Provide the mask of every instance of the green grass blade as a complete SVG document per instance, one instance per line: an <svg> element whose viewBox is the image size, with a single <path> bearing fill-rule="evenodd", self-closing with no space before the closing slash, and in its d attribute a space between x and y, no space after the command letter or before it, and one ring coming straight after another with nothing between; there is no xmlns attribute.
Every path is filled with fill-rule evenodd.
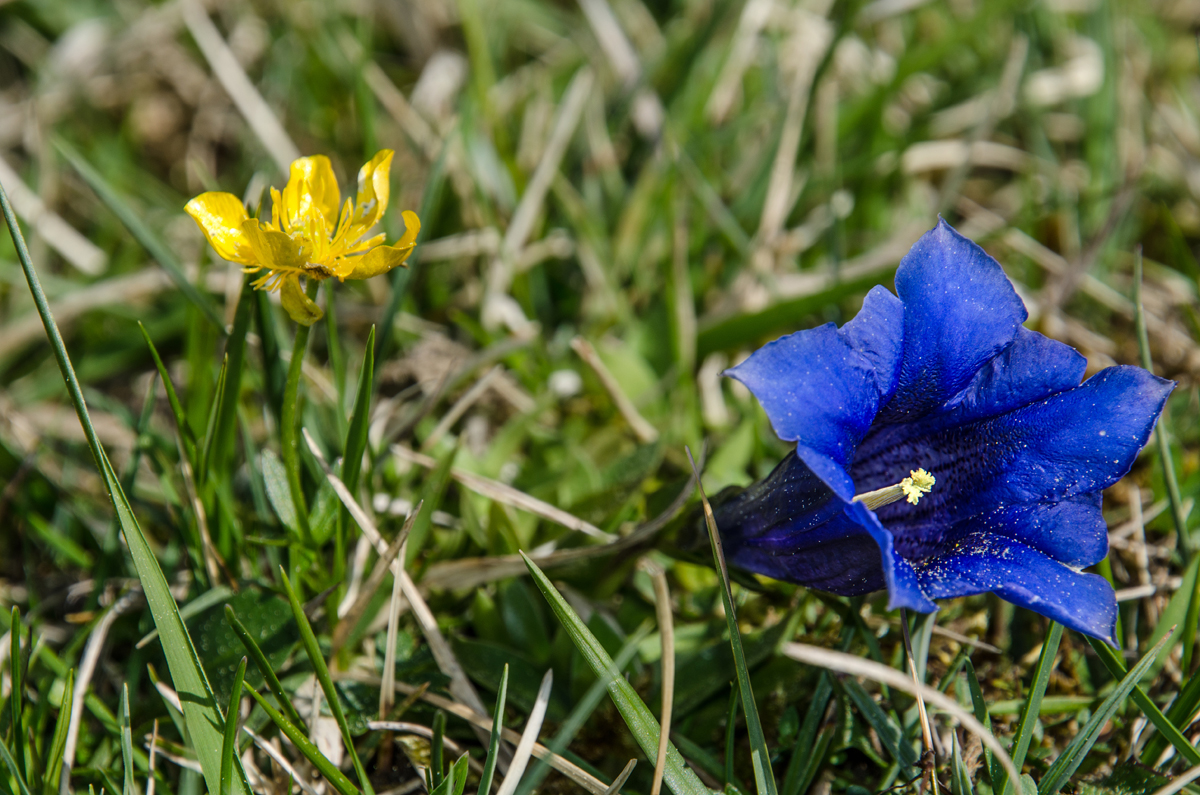
<svg viewBox="0 0 1200 795"><path fill-rule="evenodd" d="M43 777L42 788L43 795L56 795L59 790L59 780L64 762L63 758L73 703L75 670L72 668L66 675L62 699L49 754L46 759L46 769Z"/></svg>
<svg viewBox="0 0 1200 795"><path fill-rule="evenodd" d="M910 743L906 741L902 730L857 681L847 677L842 683L843 688L862 716L876 733L881 743L904 772L918 761L918 756Z"/></svg>
<svg viewBox="0 0 1200 795"><path fill-rule="evenodd" d="M355 747L340 699L310 624L286 574L281 565L280 574L296 622L300 632L302 642L342 735L343 740L365 795L374 795L373 789Z"/></svg>
<svg viewBox="0 0 1200 795"><path fill-rule="evenodd" d="M149 348L167 395L168 401L184 446L185 452L188 456L194 468L198 463L195 458L196 442L194 433L187 419L186 413L180 401L163 360L143 324L139 321L138 326Z"/></svg>
<svg viewBox="0 0 1200 795"><path fill-rule="evenodd" d="M494 774L500 753L500 746L503 724L503 717L506 700L509 671L509 666L505 663L498 691L496 703L493 715L493 721L487 756L485 761L478 791L479 795L489 795Z"/></svg>
<svg viewBox="0 0 1200 795"><path fill-rule="evenodd" d="M0 757L11 773L13 777L17 782L20 795L30 795L24 778L20 773L11 751L5 743L2 737L0 737Z"/></svg>
<svg viewBox="0 0 1200 795"><path fill-rule="evenodd" d="M700 481L700 476L688 450L689 461L691 461L704 509L705 520L713 553L714 565L722 581L721 592L742 702L751 747L752 761L758 795L777 795L777 788L772 769L770 751L767 746L753 694L739 628L737 622L731 587L715 519Z"/></svg>
<svg viewBox="0 0 1200 795"><path fill-rule="evenodd" d="M123 684L119 709L121 737L120 736L123 766L123 795L138 795L138 788L136 784L132 733L129 708L129 699L128 684Z"/></svg>
<svg viewBox="0 0 1200 795"><path fill-rule="evenodd" d="M245 366L246 339L252 316L254 300L251 274L246 274L244 279L230 334L226 342L226 354L228 363L226 381L217 416L212 454L207 466L215 471L229 473L232 461L235 444L243 370Z"/></svg>
<svg viewBox="0 0 1200 795"><path fill-rule="evenodd" d="M300 752L327 780L342 795L362 795L347 777L308 739L307 734L280 714L264 697L252 688L246 686L246 691L251 695L284 734Z"/></svg>
<svg viewBox="0 0 1200 795"><path fill-rule="evenodd" d="M213 302L199 291L187 278L181 263L169 247L137 214L125 199L75 148L62 139L55 137L52 143L103 202L118 218L138 242L166 271L183 295L200 310L202 314L224 334L225 330L224 323Z"/></svg>
<svg viewBox="0 0 1200 795"><path fill-rule="evenodd" d="M833 692L830 674L823 670L819 676L816 688L797 737L787 769L781 791L781 795L799 795L804 792L807 786L804 780L809 768L819 761L814 759L811 751L818 736L818 730Z"/></svg>
<svg viewBox="0 0 1200 795"><path fill-rule="evenodd" d="M244 679L247 665L247 657L243 656L235 673L228 707L226 711L226 723L222 749L221 786L220 795L229 795L229 789L232 777L233 765L233 760L236 755L239 717L239 707Z"/></svg>
<svg viewBox="0 0 1200 795"><path fill-rule="evenodd" d="M973 789L969 774L961 754L961 749L958 739L958 735L954 733L953 738L951 789L952 795L973 795Z"/></svg>
<svg viewBox="0 0 1200 795"><path fill-rule="evenodd" d="M597 679L575 705L556 733L546 745L549 751L562 755L602 701L607 689L607 683L602 679ZM542 758L534 762L533 766L519 783L515 795L532 795L550 771L550 765ZM639 645L649 632L650 624L646 621L625 642L614 661L618 670L624 671L627 667L638 649Z"/></svg>
<svg viewBox="0 0 1200 795"><path fill-rule="evenodd" d="M43 322L63 378L104 484L114 507L149 608L160 633L162 647L174 685L183 705L185 719L210 791L219 791L220 745L224 723L206 676L171 593L168 583L138 522L92 424L79 382L33 265L7 195L0 185L0 204L38 312ZM239 760L232 795L249 795L249 789Z"/></svg>
<svg viewBox="0 0 1200 795"><path fill-rule="evenodd" d="M991 732L992 726L987 704L983 696L981 687L972 662L968 658L964 664L972 703L975 716L980 723ZM1003 771L991 750L984 746L985 763L987 767L989 778L995 787L1000 782Z"/></svg>
<svg viewBox="0 0 1200 795"><path fill-rule="evenodd" d="M447 775L443 776L440 782L430 791L430 795L461 795L467 782L469 757L465 752L451 767ZM481 795L484 791L480 789Z"/></svg>
<svg viewBox="0 0 1200 795"><path fill-rule="evenodd" d="M522 556L535 582L582 656L597 676L607 681L610 696L647 759L653 760L657 756L660 728L652 713L633 688L621 675L612 659L604 648L541 570L522 552ZM707 788L686 764L674 745L669 744L664 781L676 795L710 795Z"/></svg>
<svg viewBox="0 0 1200 795"><path fill-rule="evenodd" d="M1053 763L1041 781L1038 789L1039 795L1056 795L1083 762L1088 753L1097 740L1103 728L1130 695L1142 677L1155 662L1158 650L1169 640L1164 636L1121 680L1114 690L1095 711L1090 719Z"/></svg>
<svg viewBox="0 0 1200 795"><path fill-rule="evenodd" d="M28 772L26 766L26 738L23 722L23 695L24 689L22 681L21 658L21 643L22 627L19 608L14 605L11 612L10 637L10 652L9 656L11 684L10 699L10 710L11 728L17 764L22 779L28 779Z"/></svg>
<svg viewBox="0 0 1200 795"><path fill-rule="evenodd" d="M1019 771L1025 759L1034 731L1034 724L1039 722L1040 705L1046 690L1064 628L1056 622L1051 622L1049 631L1044 640L1042 649L1032 679L1028 696L1020 717L1011 757L1015 767ZM1007 795L1014 786L1019 786L1019 782L1010 782L1003 772L1005 783L998 789Z"/></svg>
<svg viewBox="0 0 1200 795"><path fill-rule="evenodd" d="M1135 686L1130 695L1146 717L1170 744L1174 746L1180 755L1192 765L1200 765L1200 753L1186 738L1175 722L1168 718L1140 687ZM1102 641L1087 637L1088 641L1112 676L1120 681L1126 675L1126 668L1118 653ZM1181 721L1189 721L1191 713Z"/></svg>
<svg viewBox="0 0 1200 795"><path fill-rule="evenodd" d="M263 675L269 687L286 714L289 721L296 725L302 725L302 721L294 706L283 690L282 685L271 665L255 640L238 618L232 607L227 604L224 610L226 621L239 639Z"/></svg>
<svg viewBox="0 0 1200 795"><path fill-rule="evenodd" d="M355 493L361 471L362 458L367 444L367 435L369 428L371 396L374 382L375 329L373 325L368 335L353 411L345 442L342 469L342 480L351 493Z"/></svg>
<svg viewBox="0 0 1200 795"><path fill-rule="evenodd" d="M430 770L432 783L435 791L446 778L444 755L445 748L444 741L446 718L444 711L438 710L435 714L432 725L431 756Z"/></svg>
<svg viewBox="0 0 1200 795"><path fill-rule="evenodd" d="M224 400L229 370L229 358L227 354L223 359L222 364L218 377L213 401L206 426L206 431L200 455L200 465L196 474L197 486L202 487L206 481L210 465L220 407Z"/></svg>

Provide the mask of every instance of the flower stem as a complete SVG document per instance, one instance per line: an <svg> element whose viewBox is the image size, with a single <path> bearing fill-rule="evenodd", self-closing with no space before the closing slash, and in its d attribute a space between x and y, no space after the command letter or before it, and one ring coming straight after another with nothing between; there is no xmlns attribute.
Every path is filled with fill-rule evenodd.
<svg viewBox="0 0 1200 795"><path fill-rule="evenodd" d="M299 325L295 335L291 359L284 388L280 427L281 455L297 517L297 522L305 543L309 544L312 540L308 511L302 488L297 432L298 420L299 387L304 359L311 327ZM317 280L309 279L306 289L307 297L315 299L319 285Z"/></svg>

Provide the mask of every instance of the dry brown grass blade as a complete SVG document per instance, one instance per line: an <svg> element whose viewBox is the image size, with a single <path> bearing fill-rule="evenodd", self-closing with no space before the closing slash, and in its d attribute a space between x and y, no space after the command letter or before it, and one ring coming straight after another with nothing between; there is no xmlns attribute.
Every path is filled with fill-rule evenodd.
<svg viewBox="0 0 1200 795"><path fill-rule="evenodd" d="M184 20L192 36L217 78L264 147L274 160L281 173L289 174L291 162L301 157L300 150L292 140L273 111L246 74L229 46L197 0L179 0Z"/></svg>
<svg viewBox="0 0 1200 795"><path fill-rule="evenodd" d="M423 506L423 500L415 506L396 537L386 551L380 554L368 578L351 607L335 628L331 642L333 655L343 646L349 633L357 623L385 577L392 563L399 560L398 553L405 542Z"/></svg>
<svg viewBox="0 0 1200 795"><path fill-rule="evenodd" d="M618 410L633 430L639 441L645 444L653 443L658 437L658 430L641 416L634 404L621 388L590 342L580 336L571 340L571 346L576 352L593 370L612 399Z"/></svg>
<svg viewBox="0 0 1200 795"><path fill-rule="evenodd" d="M525 574L528 570L520 554L461 559L436 563L426 570L422 583L426 588L471 588L497 580ZM529 557L543 570L604 556L627 552L648 543L686 503L696 487L694 478L689 480L667 509L629 534L605 545L557 551Z"/></svg>
<svg viewBox="0 0 1200 795"><path fill-rule="evenodd" d="M647 558L642 559L642 568L650 575L655 595L656 615L661 641L662 665L660 735L650 795L659 795L663 781L670 733L674 691L675 667L675 657L672 604L665 572L662 567Z"/></svg>

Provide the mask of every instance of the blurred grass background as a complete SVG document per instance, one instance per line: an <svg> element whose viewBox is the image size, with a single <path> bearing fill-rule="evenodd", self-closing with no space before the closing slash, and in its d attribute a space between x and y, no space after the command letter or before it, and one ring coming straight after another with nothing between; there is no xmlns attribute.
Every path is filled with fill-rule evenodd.
<svg viewBox="0 0 1200 795"><path fill-rule="evenodd" d="M328 154L347 193L359 166L381 147L396 150L387 233L400 236L400 209L420 210L424 228L408 272L321 291L329 322L316 326L305 372L304 427L327 462L342 454L369 326L377 327L369 458L358 490L389 538L421 498L430 517L415 527L407 561L468 675L489 701L504 662L513 664L508 700L519 723L547 666L557 671L547 719L560 723L593 679L523 573L505 554L592 548L549 571L613 655L655 613L650 578L634 567L645 542L612 549L459 477L481 475L569 512L595 535L626 536L670 505L690 475L683 445L708 451L704 482L709 492L764 476L786 452L750 395L718 375L765 339L852 315L869 287L889 283L900 256L941 214L1000 260L1030 309L1030 326L1079 348L1094 371L1139 360L1131 289L1135 247L1145 252L1144 304L1156 373L1180 382L1166 410L1186 514L1200 488L1198 242L1200 238L1200 4L1191 0L945 0L745 0L407 0L12 1L0 2L0 179L13 200L103 438L182 605L200 601L188 624L221 697L240 652L215 605L233 598L297 693L313 692L274 573L286 562L324 637L349 586L371 569L374 554L337 520L308 544L298 544L272 506L270 461L276 447L278 378L294 327L274 302L258 304L238 391L236 435L215 491L197 497L139 320L162 353L193 428L203 435L219 393L226 334L178 286L187 281L229 326L243 286L239 269L215 258L182 205L202 190L230 190L255 208L298 154ZM91 699L82 720L74 783L113 787L122 765L113 715L121 683L129 683L135 738L168 713L148 673L165 670L156 645L134 646L153 627L7 236L0 240L0 606L20 605L34 631L31 726L48 736L66 670L96 647ZM784 584L737 590L756 693L781 777L818 677L775 653L782 639L839 645L894 663L900 659L898 624L879 600L835 600ZM669 568L680 675L675 697L675 740L710 785L751 780L743 726L729 719L732 671L715 573L671 558L669 537L650 556ZM1157 638L1186 574L1156 454L1106 495L1113 550L1105 570L1122 596L1122 641L1131 659ZM945 603L929 646L929 680L934 683L968 650L1004 737L1040 648L1045 621L986 596ZM841 691L809 783L817 795L892 785L901 771ZM1111 679L1084 642L1066 636L1029 760L1034 776L1073 735ZM1098 787L1150 792L1175 759L1129 764L1140 713L1130 706L1107 729L1081 772ZM611 779L636 750L607 702L587 720L570 752ZM388 579L338 657L343 670L383 665ZM400 619L397 678L444 692L447 684L410 616ZM628 675L650 705L657 705L659 634L640 638ZM1195 671L1188 644L1174 646L1147 687L1165 703ZM378 789L410 787L410 763L373 758ZM199 778L159 761L163 791L197 793ZM333 506L316 456L306 457L312 501ZM376 695L358 684L343 691L352 713L372 714ZM894 720L915 739L909 700L893 694ZM433 709L417 702L405 718L429 726ZM147 227L139 236L117 215L121 206ZM627 786L647 792L650 763ZM474 743L467 727L450 723L450 735ZM551 775L546 791L572 786Z"/></svg>

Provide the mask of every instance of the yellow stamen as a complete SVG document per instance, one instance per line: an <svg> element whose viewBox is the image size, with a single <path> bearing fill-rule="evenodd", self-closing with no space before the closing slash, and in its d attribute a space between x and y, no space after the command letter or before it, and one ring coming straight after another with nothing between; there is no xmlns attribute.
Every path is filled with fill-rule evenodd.
<svg viewBox="0 0 1200 795"><path fill-rule="evenodd" d="M903 479L900 483L854 496L854 500L864 503L868 509L874 510L905 498L912 505L918 504L922 495L931 492L937 478L922 468L910 472L910 476Z"/></svg>

